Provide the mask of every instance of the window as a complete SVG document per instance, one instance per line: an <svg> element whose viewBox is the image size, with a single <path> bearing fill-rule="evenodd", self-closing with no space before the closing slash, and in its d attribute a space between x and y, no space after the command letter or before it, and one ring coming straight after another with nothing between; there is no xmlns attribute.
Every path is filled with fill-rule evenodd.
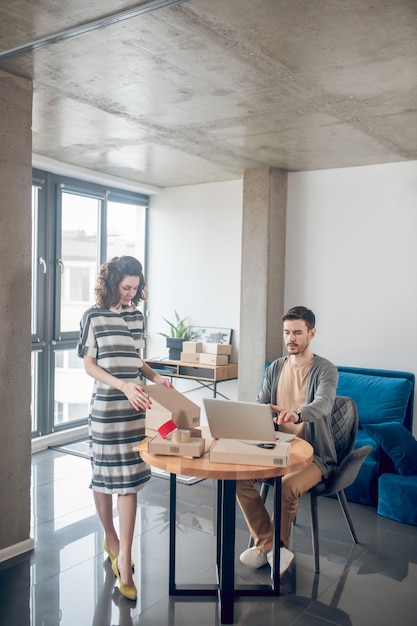
<svg viewBox="0 0 417 626"><path fill-rule="evenodd" d="M84 310L94 303L94 288L99 267L106 259L127 254L137 257L146 265L146 232L148 197L116 189L107 189L101 186L54 175L46 172L34 171L32 201L32 426L34 437L58 430L86 423L93 381L85 372L82 361L76 353L80 319Z"/></svg>

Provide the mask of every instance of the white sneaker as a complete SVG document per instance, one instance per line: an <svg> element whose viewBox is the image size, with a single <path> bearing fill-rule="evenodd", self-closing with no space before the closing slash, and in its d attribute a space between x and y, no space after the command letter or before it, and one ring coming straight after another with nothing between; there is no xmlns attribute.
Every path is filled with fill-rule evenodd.
<svg viewBox="0 0 417 626"><path fill-rule="evenodd" d="M265 565L268 561L267 557L267 553L263 552L258 552L255 546L246 550L240 554L240 561L247 566L253 569L257 569Z"/></svg>
<svg viewBox="0 0 417 626"><path fill-rule="evenodd" d="M289 567L294 558L294 554L287 548L282 546L280 549L280 578ZM271 578L273 573L273 552L271 549L267 554L267 560L271 568Z"/></svg>

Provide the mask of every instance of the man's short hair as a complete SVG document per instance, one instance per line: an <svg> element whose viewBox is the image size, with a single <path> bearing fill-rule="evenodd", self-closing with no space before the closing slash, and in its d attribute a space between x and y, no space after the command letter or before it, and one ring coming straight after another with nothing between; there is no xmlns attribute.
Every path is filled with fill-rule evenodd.
<svg viewBox="0 0 417 626"><path fill-rule="evenodd" d="M311 310L304 306L297 306L289 309L282 317L282 321L299 319L304 320L309 331L315 328L315 315Z"/></svg>

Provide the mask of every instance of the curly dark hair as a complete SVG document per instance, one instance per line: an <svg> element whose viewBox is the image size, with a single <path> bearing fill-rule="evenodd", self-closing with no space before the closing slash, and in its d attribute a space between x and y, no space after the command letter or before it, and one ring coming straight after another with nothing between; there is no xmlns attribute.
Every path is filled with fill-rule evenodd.
<svg viewBox="0 0 417 626"><path fill-rule="evenodd" d="M136 294L132 300L132 305L136 305L142 300L146 300L147 294L146 283L143 274L142 264L135 258L131 256L122 256L120 257L115 257L101 265L96 284L95 290L96 302L99 307L104 308L109 308L118 304L120 297L118 290L119 285L125 276L136 276L140 278L138 289Z"/></svg>

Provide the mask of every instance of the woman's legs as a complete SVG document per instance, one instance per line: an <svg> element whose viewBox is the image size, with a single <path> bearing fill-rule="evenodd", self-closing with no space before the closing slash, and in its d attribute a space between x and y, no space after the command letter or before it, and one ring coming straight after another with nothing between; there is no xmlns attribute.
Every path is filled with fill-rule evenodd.
<svg viewBox="0 0 417 626"><path fill-rule="evenodd" d="M97 512L104 529L107 545L109 549L117 558L118 567L122 581L129 586L133 585L131 555L136 516L137 504L137 493L125 495L118 495L117 503L119 515L119 523L120 541L116 532L113 519L113 506L112 495L94 491L94 498Z"/></svg>
<svg viewBox="0 0 417 626"><path fill-rule="evenodd" d="M124 583L129 586L133 585L131 558L132 547L135 524L137 505L137 493L123 495L118 495L118 501L117 501L119 516L120 544L117 562L121 578Z"/></svg>
<svg viewBox="0 0 417 626"><path fill-rule="evenodd" d="M104 529L106 542L109 549L113 555L117 556L119 552L119 540L114 526L113 517L113 504L112 495L94 491L93 492L95 504L98 515Z"/></svg>

